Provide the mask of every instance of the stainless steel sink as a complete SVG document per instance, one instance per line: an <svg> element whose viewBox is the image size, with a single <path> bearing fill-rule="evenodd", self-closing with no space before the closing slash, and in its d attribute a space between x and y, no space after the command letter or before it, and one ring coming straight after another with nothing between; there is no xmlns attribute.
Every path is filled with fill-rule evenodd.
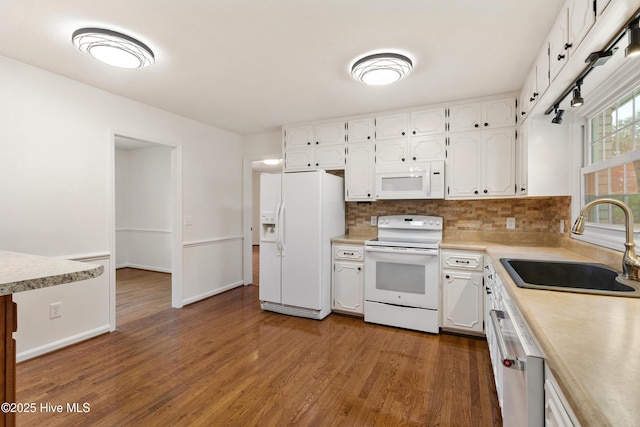
<svg viewBox="0 0 640 427"><path fill-rule="evenodd" d="M594 263L588 263L553 261L501 258L501 262L518 287L561 291L634 297L640 297L640 292L636 283L622 278L619 272L605 265Z"/></svg>

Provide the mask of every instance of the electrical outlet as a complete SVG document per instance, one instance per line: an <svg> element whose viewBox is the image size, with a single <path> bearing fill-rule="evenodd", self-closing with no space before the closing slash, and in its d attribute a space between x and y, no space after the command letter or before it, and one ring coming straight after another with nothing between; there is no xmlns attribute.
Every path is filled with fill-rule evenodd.
<svg viewBox="0 0 640 427"><path fill-rule="evenodd" d="M371 216L370 221L371 226L377 226L377 216Z"/></svg>
<svg viewBox="0 0 640 427"><path fill-rule="evenodd" d="M515 229L515 218L511 217L510 217L506 219L506 228L509 229Z"/></svg>
<svg viewBox="0 0 640 427"><path fill-rule="evenodd" d="M58 303L54 303L50 304L50 319L52 319L62 317L62 303L60 302L56 302Z"/></svg>

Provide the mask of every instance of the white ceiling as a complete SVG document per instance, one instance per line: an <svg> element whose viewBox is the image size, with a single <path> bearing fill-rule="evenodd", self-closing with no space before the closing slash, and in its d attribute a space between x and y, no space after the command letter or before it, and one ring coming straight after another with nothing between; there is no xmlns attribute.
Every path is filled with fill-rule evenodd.
<svg viewBox="0 0 640 427"><path fill-rule="evenodd" d="M0 0L0 54L147 104L241 134L249 134L275 130L282 124L366 113L515 91L519 90L563 3L559 0L137 0L89 1L85 0ZM147 70L122 70L107 66L81 54L71 43L71 33L81 27L101 27L123 32L141 40L155 51L156 63ZM410 76L392 86L367 87L350 78L349 65L362 54L386 49L407 53L414 61L414 71Z"/></svg>

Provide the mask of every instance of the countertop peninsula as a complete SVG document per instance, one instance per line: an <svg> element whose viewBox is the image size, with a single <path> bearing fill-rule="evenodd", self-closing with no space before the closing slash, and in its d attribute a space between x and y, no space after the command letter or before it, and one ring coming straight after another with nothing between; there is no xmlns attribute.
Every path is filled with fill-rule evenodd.
<svg viewBox="0 0 640 427"><path fill-rule="evenodd" d="M0 251L0 296L73 282L97 277L103 273L103 266L100 265L49 257L4 251Z"/></svg>
<svg viewBox="0 0 640 427"><path fill-rule="evenodd" d="M16 344L12 334L17 330L17 308L13 298L14 293L49 287L96 277L103 273L104 267L100 265L54 258L4 251L0 251L0 370L2 374L0 392L0 401L12 403L16 401L15 397L16 383ZM10 411L0 414L0 426L15 426L15 413Z"/></svg>
<svg viewBox="0 0 640 427"><path fill-rule="evenodd" d="M592 249L593 258L561 246L527 245L519 246L516 240L506 244L497 242L451 239L444 239L441 246L445 249L477 250L486 252L491 258L496 271L510 295L517 304L536 337L545 356L545 362L551 370L582 426L640 426L640 298L592 295L564 292L518 288L500 262L500 258L515 258L610 263L611 259L604 260L596 255L599 250Z"/></svg>

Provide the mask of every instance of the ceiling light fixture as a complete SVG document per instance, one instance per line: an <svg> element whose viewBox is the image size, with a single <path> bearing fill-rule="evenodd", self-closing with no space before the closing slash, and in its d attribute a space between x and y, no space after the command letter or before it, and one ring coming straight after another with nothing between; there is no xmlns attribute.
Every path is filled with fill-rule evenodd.
<svg viewBox="0 0 640 427"><path fill-rule="evenodd" d="M357 80L369 85L386 85L397 81L405 77L411 72L413 65L412 60L403 55L395 53L380 53L366 56L359 59L354 63L351 69L352 76Z"/></svg>
<svg viewBox="0 0 640 427"><path fill-rule="evenodd" d="M581 95L581 90L582 80L579 80L576 84L576 85L573 91L573 97L570 103L572 107L578 107L583 105L584 104L584 100L582 96Z"/></svg>
<svg viewBox="0 0 640 427"><path fill-rule="evenodd" d="M153 64L155 59L154 55L150 48L143 43L136 39L121 33L111 30L96 28L83 28L74 32L72 36L72 42L77 46L79 50L107 64L122 68L133 69L147 67Z"/></svg>
<svg viewBox="0 0 640 427"><path fill-rule="evenodd" d="M262 162L266 165L277 165L279 164L281 160L279 159L266 159Z"/></svg>
<svg viewBox="0 0 640 427"><path fill-rule="evenodd" d="M562 124L563 118L564 110L561 109L560 110L558 105L555 105L554 108L555 117L552 119L552 123L557 124Z"/></svg>
<svg viewBox="0 0 640 427"><path fill-rule="evenodd" d="M640 55L640 18L635 18L629 25L626 32L627 34L629 43L625 51L625 57L634 57Z"/></svg>

